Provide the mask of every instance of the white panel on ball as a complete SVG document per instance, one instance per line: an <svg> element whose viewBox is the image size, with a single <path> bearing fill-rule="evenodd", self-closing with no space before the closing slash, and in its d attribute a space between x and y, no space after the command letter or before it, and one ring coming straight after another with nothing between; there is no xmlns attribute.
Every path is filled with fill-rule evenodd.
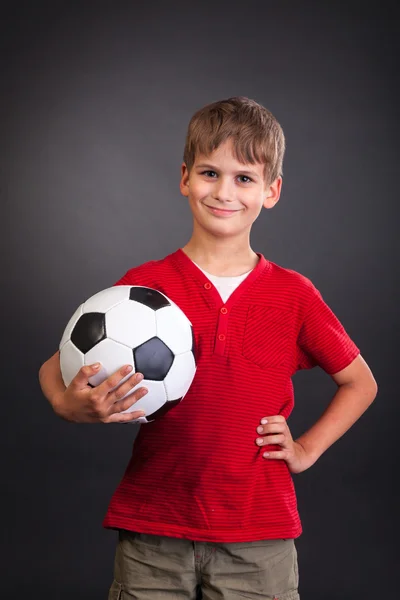
<svg viewBox="0 0 400 600"><path fill-rule="evenodd" d="M130 392L124 396L124 398L137 389L141 387L145 387L149 390L147 394L128 409L122 412L130 412L138 410L144 410L147 416L156 411L164 405L167 399L164 386L162 381L153 381L144 379Z"/></svg>
<svg viewBox="0 0 400 600"><path fill-rule="evenodd" d="M84 304L84 313L93 312L105 312L124 301L129 299L130 287L132 286L117 286L108 288L97 293L88 299Z"/></svg>
<svg viewBox="0 0 400 600"><path fill-rule="evenodd" d="M70 338L71 333L75 325L79 319L83 312L83 304L81 304L74 313L70 319L67 324L60 342L59 346L60 350L63 346Z"/></svg>
<svg viewBox="0 0 400 600"><path fill-rule="evenodd" d="M129 364L133 366L133 371L122 379L121 383L130 377L133 373L135 369L133 354L132 350L126 346L108 338L106 338L97 344L84 355L85 364L88 365L98 362L102 364L100 371L88 380L92 385L97 386L116 371L125 365Z"/></svg>
<svg viewBox="0 0 400 600"><path fill-rule="evenodd" d="M157 335L172 351L176 355L184 353L192 349L192 336L190 322L181 310L177 305L171 305L158 310L156 314Z"/></svg>
<svg viewBox="0 0 400 600"><path fill-rule="evenodd" d="M63 379L64 383L67 387L75 376L81 367L84 366L84 356L80 350L69 340L63 345L60 351L60 366Z"/></svg>
<svg viewBox="0 0 400 600"><path fill-rule="evenodd" d="M141 303L129 300L112 309L106 313L106 327L107 337L117 340L131 348L135 348L156 335L156 326L155 311L147 306Z"/></svg>
<svg viewBox="0 0 400 600"><path fill-rule="evenodd" d="M183 354L176 356L172 365L164 381L168 400L173 400L181 398L186 394L193 380L196 371L196 367L194 357L191 351L190 351Z"/></svg>

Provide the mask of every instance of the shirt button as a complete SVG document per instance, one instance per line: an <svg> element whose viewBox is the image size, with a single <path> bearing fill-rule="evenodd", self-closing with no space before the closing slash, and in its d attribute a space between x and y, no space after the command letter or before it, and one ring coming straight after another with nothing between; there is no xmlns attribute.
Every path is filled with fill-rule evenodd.
<svg viewBox="0 0 400 600"><path fill-rule="evenodd" d="M211 289L212 286L211 283L207 282L204 284L204 288L208 290Z"/></svg>
<svg viewBox="0 0 400 600"><path fill-rule="evenodd" d="M223 314L227 314L228 310L224 307L223 306L220 310L221 313Z"/></svg>
<svg viewBox="0 0 400 600"><path fill-rule="evenodd" d="M220 334L219 333L218 338L220 341L224 341L226 336L224 334Z"/></svg>

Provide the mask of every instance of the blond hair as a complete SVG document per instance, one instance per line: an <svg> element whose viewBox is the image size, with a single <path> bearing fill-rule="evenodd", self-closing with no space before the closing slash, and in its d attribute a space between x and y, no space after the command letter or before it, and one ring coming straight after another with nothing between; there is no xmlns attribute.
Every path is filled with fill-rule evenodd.
<svg viewBox="0 0 400 600"><path fill-rule="evenodd" d="M186 138L183 159L189 172L193 165L197 154L209 155L223 143L229 139L233 141L233 154L238 161L244 164L248 163L253 164L258 163L265 164L264 179L271 184L277 177L282 175L282 167L285 148L285 139L283 131L279 123L269 110L255 101L245 97L232 97L227 99L215 102L207 105L195 112L189 123Z"/></svg>

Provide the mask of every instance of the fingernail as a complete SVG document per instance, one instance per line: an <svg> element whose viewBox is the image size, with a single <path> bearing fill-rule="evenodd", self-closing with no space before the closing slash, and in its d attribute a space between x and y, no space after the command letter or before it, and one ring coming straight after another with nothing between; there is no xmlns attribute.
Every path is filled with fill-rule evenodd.
<svg viewBox="0 0 400 600"><path fill-rule="evenodd" d="M269 455L269 453L265 453L264 452L263 457L268 457Z"/></svg>
<svg viewBox="0 0 400 600"><path fill-rule="evenodd" d="M266 419L262 419L261 421L261 425L262 423L263 425L268 423L268 420Z"/></svg>
<svg viewBox="0 0 400 600"><path fill-rule="evenodd" d="M124 374L125 372L126 374L131 372L132 371L132 367L131 365L127 365L124 370Z"/></svg>
<svg viewBox="0 0 400 600"><path fill-rule="evenodd" d="M137 377L138 381L142 381L144 378L143 374L139 373L138 375L137 373Z"/></svg>
<svg viewBox="0 0 400 600"><path fill-rule="evenodd" d="M262 426L258 426L257 428L257 432L259 433L263 433L263 428Z"/></svg>
<svg viewBox="0 0 400 600"><path fill-rule="evenodd" d="M261 445L263 443L263 439L262 438L258 438L256 441L257 444Z"/></svg>
<svg viewBox="0 0 400 600"><path fill-rule="evenodd" d="M92 367L94 370L98 370L100 367L100 363L96 363L95 364L94 363Z"/></svg>

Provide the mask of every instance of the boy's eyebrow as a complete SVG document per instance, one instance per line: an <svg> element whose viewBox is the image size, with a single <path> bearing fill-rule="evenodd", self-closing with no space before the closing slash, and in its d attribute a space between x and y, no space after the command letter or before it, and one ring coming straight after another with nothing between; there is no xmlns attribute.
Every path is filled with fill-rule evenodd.
<svg viewBox="0 0 400 600"><path fill-rule="evenodd" d="M237 174L250 175L254 177L258 177L258 175L255 171L251 171L243 169L240 170L235 173ZM198 164L197 163L196 168L206 168L212 170L218 170L217 167L207 163L201 163L203 164Z"/></svg>

